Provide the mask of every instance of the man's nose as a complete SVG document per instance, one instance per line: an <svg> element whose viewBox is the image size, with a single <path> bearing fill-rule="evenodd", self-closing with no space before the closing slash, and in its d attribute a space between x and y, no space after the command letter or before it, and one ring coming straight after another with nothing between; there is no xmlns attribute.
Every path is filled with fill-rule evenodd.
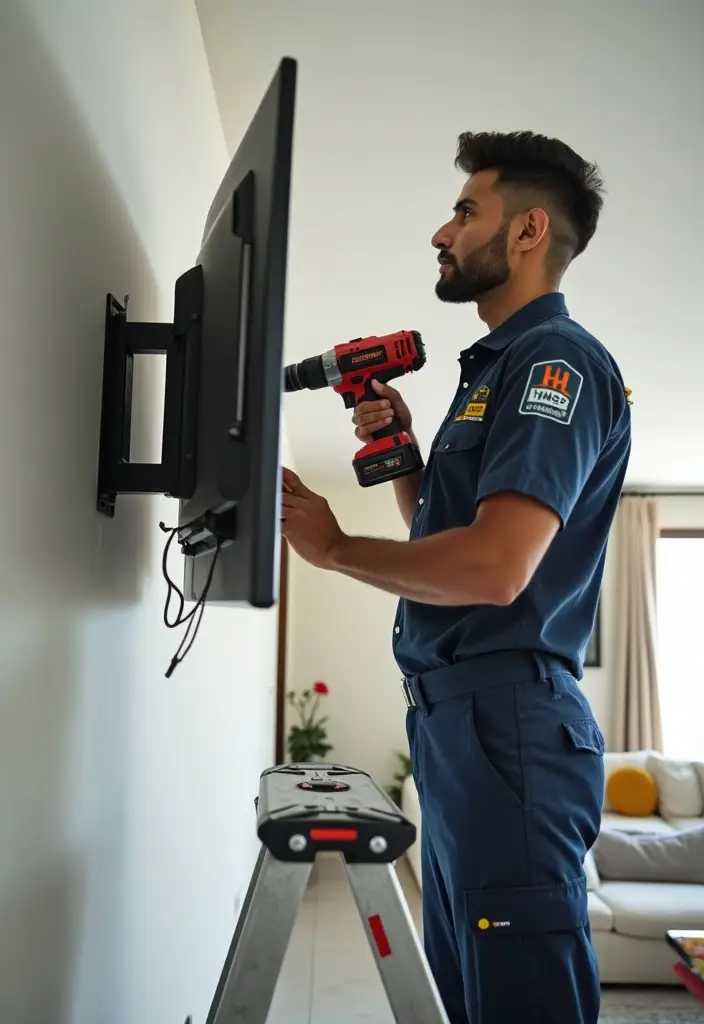
<svg viewBox="0 0 704 1024"><path fill-rule="evenodd" d="M446 224L434 234L431 240L431 245L435 248L440 250L451 248L452 240L450 229L448 224Z"/></svg>

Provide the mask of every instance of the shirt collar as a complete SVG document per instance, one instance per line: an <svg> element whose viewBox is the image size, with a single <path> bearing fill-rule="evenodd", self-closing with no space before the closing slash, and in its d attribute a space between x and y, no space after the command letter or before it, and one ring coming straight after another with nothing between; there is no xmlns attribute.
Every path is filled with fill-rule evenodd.
<svg viewBox="0 0 704 1024"><path fill-rule="evenodd" d="M500 351L505 348L522 334L544 321L559 315L569 315L563 293L556 292L544 295L532 301L504 321L493 331L478 341L477 344L496 351ZM468 349L461 352L461 358L467 354Z"/></svg>

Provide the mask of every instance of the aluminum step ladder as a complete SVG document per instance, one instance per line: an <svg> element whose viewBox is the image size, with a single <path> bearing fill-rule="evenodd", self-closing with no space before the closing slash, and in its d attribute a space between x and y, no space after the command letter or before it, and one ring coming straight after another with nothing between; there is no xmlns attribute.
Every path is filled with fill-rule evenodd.
<svg viewBox="0 0 704 1024"><path fill-rule="evenodd" d="M212 1003L206 1024L266 1024L277 984L296 918L306 893L317 855L324 851L337 851L344 867L396 1024L449 1024L393 864L416 840L416 827L403 816L394 802L364 772L339 764L287 764L262 772L257 807L257 832L262 845Z"/></svg>

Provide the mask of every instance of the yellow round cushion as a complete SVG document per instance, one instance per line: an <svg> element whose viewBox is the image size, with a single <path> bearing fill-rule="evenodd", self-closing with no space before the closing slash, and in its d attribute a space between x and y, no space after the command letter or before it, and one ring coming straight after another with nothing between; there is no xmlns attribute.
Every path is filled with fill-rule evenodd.
<svg viewBox="0 0 704 1024"><path fill-rule="evenodd" d="M655 811L658 801L658 795L655 780L647 771L639 767L623 766L614 770L608 778L606 786L608 801L615 811L623 815L637 817L645 817L650 815Z"/></svg>

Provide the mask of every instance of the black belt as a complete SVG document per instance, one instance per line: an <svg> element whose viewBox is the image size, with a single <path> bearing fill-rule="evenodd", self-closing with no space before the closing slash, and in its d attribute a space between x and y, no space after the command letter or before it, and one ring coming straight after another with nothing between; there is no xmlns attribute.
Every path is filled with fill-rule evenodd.
<svg viewBox="0 0 704 1024"><path fill-rule="evenodd" d="M454 698L494 686L499 686L516 682L545 680L557 674L572 671L565 660L541 651L512 651L492 652L416 675L405 676L401 682L403 696L408 708L417 708L424 710L441 701Z"/></svg>

